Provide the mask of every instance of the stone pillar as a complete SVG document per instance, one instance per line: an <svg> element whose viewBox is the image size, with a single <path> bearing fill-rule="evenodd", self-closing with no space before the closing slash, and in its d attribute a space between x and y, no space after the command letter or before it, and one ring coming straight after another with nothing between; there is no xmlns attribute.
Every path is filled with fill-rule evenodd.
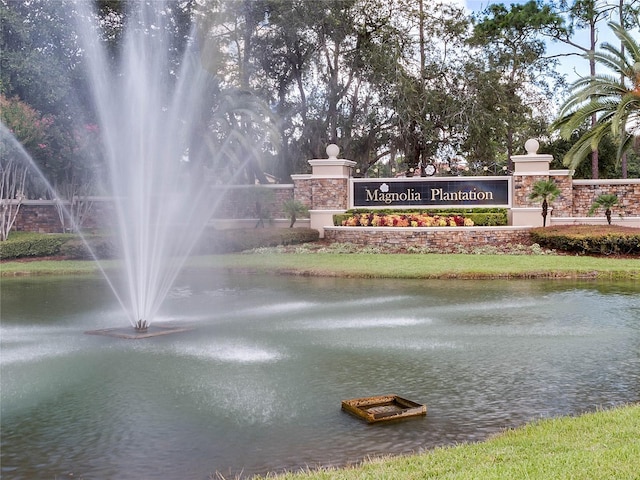
<svg viewBox="0 0 640 480"><path fill-rule="evenodd" d="M528 198L531 192L533 184L539 180L548 180L550 173L549 166L553 158L552 155L544 154L538 154L539 142L534 139L530 139L525 143L526 155L515 155L510 158L514 165L512 206L510 214L510 224L513 226L528 226L537 227L543 225L542 210L540 202L534 202Z"/></svg>
<svg viewBox="0 0 640 480"><path fill-rule="evenodd" d="M324 226L333 226L333 214L343 213L348 209L349 201L349 180L356 162L338 158L339 146L332 144L325 148L329 159L313 159L308 161L312 168L312 173L308 175L291 175L295 186L294 197L309 207L310 227L320 232L320 237L324 239Z"/></svg>

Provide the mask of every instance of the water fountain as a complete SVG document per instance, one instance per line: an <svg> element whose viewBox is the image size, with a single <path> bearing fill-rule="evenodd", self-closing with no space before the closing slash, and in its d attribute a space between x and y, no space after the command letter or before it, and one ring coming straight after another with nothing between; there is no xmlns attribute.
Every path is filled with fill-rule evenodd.
<svg viewBox="0 0 640 480"><path fill-rule="evenodd" d="M75 16L94 105L102 140L101 148L107 164L100 190L110 198L111 214L104 226L115 232L127 282L116 280L113 273L100 266L135 333L148 333L158 311L187 257L198 240L220 198L221 188L201 158L205 140L201 134L203 128L203 106L208 104L206 97L211 94L212 75L201 66L197 42L192 37L186 40L183 47L176 47L175 34L168 25L171 21L168 6L159 1L149 2L130 2L120 50L114 60L106 42L101 41L97 26L88 19L97 17L88 11L92 2L77 2L74 8L86 9ZM207 151L210 158L224 153Z"/></svg>
<svg viewBox="0 0 640 480"><path fill-rule="evenodd" d="M198 131L202 128L200 111L212 79L211 74L201 67L195 42L187 40L185 49L179 56L179 63L172 57L171 40L165 6L155 2L133 2L136 9L129 14L118 65L113 68L103 42L96 42L97 35L93 28L83 31L92 89L104 141L104 147L109 169L109 191L115 201L115 217L127 277L126 290L119 289L116 282L110 282L135 332L147 332L161 304L210 217L216 200L212 179L203 166L196 163L193 153L199 146Z"/></svg>

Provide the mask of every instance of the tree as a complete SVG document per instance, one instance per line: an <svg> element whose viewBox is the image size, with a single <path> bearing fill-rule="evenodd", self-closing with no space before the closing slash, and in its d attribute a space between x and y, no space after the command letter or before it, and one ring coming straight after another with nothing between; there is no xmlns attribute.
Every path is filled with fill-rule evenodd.
<svg viewBox="0 0 640 480"><path fill-rule="evenodd" d="M262 43L267 27L266 17L269 11L268 0L249 1L244 0L220 4L216 2L202 3L196 13L197 33L201 64L211 75L211 90L203 100L202 108L198 115L201 126L197 135L206 139L205 146L199 157L213 159L216 164L210 165L218 174L226 172L219 180L237 183L267 183L264 171L273 171L265 160L273 157L281 145L278 121L268 98L268 85L262 77L259 81L256 77L259 66L256 62L255 49ZM196 138L193 144L198 144L201 138Z"/></svg>
<svg viewBox="0 0 640 480"><path fill-rule="evenodd" d="M76 13L73 2L66 0L51 2L44 0L32 0L28 2L20 2L0 0L0 57L2 64L0 71L0 92L8 97L18 97L45 115L57 115L75 103L73 99L81 88L79 66L82 59L82 52L77 43L77 31L71 26L69 21Z"/></svg>
<svg viewBox="0 0 640 480"><path fill-rule="evenodd" d="M635 40L631 34L618 24L610 23L610 26L624 47L623 49L607 43L603 44L601 51L595 52L593 56L596 62L611 70L613 74L599 74L592 77L580 79L571 86L574 92L563 104L558 118L552 125L552 129L558 130L563 138L568 138L595 115L597 121L576 142L564 157L564 164L574 169L579 165L589 152L597 148L603 138L608 134L619 141L617 156L618 160L637 143L640 136L640 43Z"/></svg>
<svg viewBox="0 0 640 480"><path fill-rule="evenodd" d="M36 0L22 1L0 0L0 94L7 98L17 98L38 112L49 124L46 141L38 142L36 146L24 145L48 184L65 189L70 184L78 186L90 183L101 161L101 151L97 146L100 129L87 133L87 128L94 128L98 123L91 94L91 81L83 68L89 57L87 44L82 42L84 28L91 22L98 22L100 35L89 38L90 42L108 42L113 69L118 64L113 60L119 56L121 35L127 19L133 19L132 8L135 2L116 0L95 0L80 2L73 0ZM161 25L173 34L169 47L175 68L184 48L190 28L191 10L195 0L167 0L167 2L146 2L149 8L165 8L166 24ZM28 177L27 194L32 195L36 178ZM55 196L52 192L43 190L38 196ZM140 26L133 22L127 25L134 28Z"/></svg>
<svg viewBox="0 0 640 480"><path fill-rule="evenodd" d="M279 134L275 126L276 122L271 111L259 97L252 92L232 88L218 92L207 124L208 128L203 134L205 142L200 139L193 144L201 143L205 149L206 160L198 159L199 162L213 162L210 166L217 172L219 181L225 182L253 184L257 181L262 184L266 184L265 167L261 160L270 148L276 149L280 144Z"/></svg>
<svg viewBox="0 0 640 480"><path fill-rule="evenodd" d="M12 159L7 160L3 158L0 161L0 241L6 241L16 219L25 196L24 191L28 168L26 165L22 165Z"/></svg>
<svg viewBox="0 0 640 480"><path fill-rule="evenodd" d="M283 177L306 165L305 159L323 157L327 143L339 143L352 159L367 168L387 152L392 125L386 92L396 71L407 31L397 17L403 12L398 1L362 0L311 2L300 0L266 0L229 3L230 11L215 11L206 18L209 23L203 27L210 42L209 54L211 69L221 80L221 89L242 88L263 101L277 117L276 125L283 141L280 152L268 151L267 156L277 155L279 176Z"/></svg>
<svg viewBox="0 0 640 480"><path fill-rule="evenodd" d="M308 91L305 87L305 78L311 74L312 59L316 54L318 47L315 36L310 33L310 17L319 18L319 11L315 14L319 6L317 2L299 2L271 1L264 12L266 24L260 33L260 41L254 45L255 61L259 68L255 73L262 87L260 92L272 106L277 119L276 126L282 141L275 161L274 172L278 178L285 178L292 173L301 169L307 160L306 153L300 152L300 143L296 141L309 121Z"/></svg>
<svg viewBox="0 0 640 480"><path fill-rule="evenodd" d="M283 203L282 207L285 213L290 219L290 223L289 228L293 228L298 216L304 216L308 215L308 208L303 204L299 201L294 199L289 199Z"/></svg>
<svg viewBox="0 0 640 480"><path fill-rule="evenodd" d="M45 185L44 178L51 186L66 182L68 178L81 178L77 170L87 170L92 167L80 154L77 142L77 133L86 119L92 116L87 85L82 76L83 51L78 45L78 32L72 19L79 17L76 2L65 0L54 2L35 0L27 2L16 2L0 0L0 63L0 92L5 100L9 98L12 105L2 102L3 123L16 121L17 102L21 102L34 112L30 113L22 107L24 121L18 130L9 126L17 140L33 160L41 175L31 175L27 178L26 193L29 197L52 197L53 193ZM39 141L33 141L23 134L26 128L40 130Z"/></svg>
<svg viewBox="0 0 640 480"><path fill-rule="evenodd" d="M632 23L626 19L637 18L640 14L640 2L637 0L625 3L625 0L620 0L617 7L618 13L618 23L626 28L631 26ZM621 165L621 174L622 178L628 178L628 159L627 152L624 152L621 157L620 161ZM621 43L621 52L624 52L624 44ZM621 74L621 81L624 81L624 78Z"/></svg>
<svg viewBox="0 0 640 480"><path fill-rule="evenodd" d="M467 46L464 42L469 28L469 20L459 8L451 5L429 3L429 8L423 3L419 3L419 12L413 12L420 22L413 28L419 28L419 65L415 65L408 59L403 59L390 80L392 86L389 104L393 110L395 148L404 155L403 166L419 173L418 166L424 167L435 159L451 158L461 150L466 134L465 115L468 104L468 96L463 92L468 81L464 74L464 67L467 57Z"/></svg>
<svg viewBox="0 0 640 480"><path fill-rule="evenodd" d="M544 97L552 98L556 85L560 80L554 70L556 61L545 56L546 48L544 42L539 36L544 32L556 31L562 29L563 19L547 5L540 5L534 0L522 4L512 4L508 10L504 4L492 4L476 19L473 35L469 42L472 46L479 47L484 59L484 69L488 75L496 77L492 84L494 91L492 112L504 126L496 133L504 133L503 143L509 160L514 153L517 134L528 135L528 119L545 110ZM545 93L544 95L530 95L535 89ZM531 102L532 98L538 100L538 104Z"/></svg>
<svg viewBox="0 0 640 480"><path fill-rule="evenodd" d="M44 116L30 106L16 97L10 99L0 94L0 160L5 166L4 171L8 178L21 177L22 175L13 175L15 168L25 171L29 171L30 175L26 177L26 181L21 182L20 194L27 198L35 198L45 195L50 192L43 191L41 181L31 167L35 166L46 172L47 161L51 160L50 133L53 122L53 117L49 115ZM11 189L5 189L5 192L16 192Z"/></svg>
<svg viewBox="0 0 640 480"><path fill-rule="evenodd" d="M550 169L565 169L566 167L563 163L564 158L567 153L579 139L580 137L588 131L588 125L584 124L581 128L573 132L571 136L566 139L555 134L549 141L542 144L539 153L551 154L553 158ZM616 162L616 155L618 148L616 141L609 135L605 135L599 144L598 148L599 154L599 174L601 178L620 178L621 174L620 162ZM583 160L572 172L573 179L590 179L592 175L591 163ZM635 157L631 155L628 162L632 172L635 167Z"/></svg>
<svg viewBox="0 0 640 480"><path fill-rule="evenodd" d="M611 208L619 203L618 197L614 194L600 194L594 201L588 213L589 216L593 215L598 208L604 208L606 217L609 225L611 224L611 214L612 216Z"/></svg>
<svg viewBox="0 0 640 480"><path fill-rule="evenodd" d="M315 4L319 15L307 18L310 25L307 35L314 39L316 47L301 85L305 94L298 90L295 97L301 100L299 110L301 114L291 119L296 124L301 123L299 140L293 138L293 143L306 158L316 158L323 156L327 143L338 143L364 171L389 152L389 140L393 126L390 106L387 102L389 91L394 83L398 65L405 54L405 26L398 19L402 12L398 1L388 2L380 0L362 1L358 0L334 1L327 2L306 2L305 5Z"/></svg>
<svg viewBox="0 0 640 480"><path fill-rule="evenodd" d="M529 196L529 199L536 201L542 200L542 210L541 214L543 218L543 227L546 226L546 220L548 213L548 209L549 203L553 201L561 192L556 183L552 180L539 180L533 184L532 190Z"/></svg>
<svg viewBox="0 0 640 480"><path fill-rule="evenodd" d="M638 15L638 0L621 0L611 3L607 0L573 0L572 5L566 0L560 0L557 8L564 9L568 20L567 26L548 33L549 37L576 49L579 53L571 53L567 55L581 55L589 61L589 78L593 79L596 75L596 61L594 55L596 51L599 30L598 26L605 19L612 16L618 10L620 25L628 26L625 19L634 17ZM599 178L600 151L595 147L591 151L591 176L595 179ZM588 29L588 44L580 44L573 38L577 29ZM598 117L594 114L590 117L591 126L595 127ZM622 174L626 178L626 169L623 164Z"/></svg>

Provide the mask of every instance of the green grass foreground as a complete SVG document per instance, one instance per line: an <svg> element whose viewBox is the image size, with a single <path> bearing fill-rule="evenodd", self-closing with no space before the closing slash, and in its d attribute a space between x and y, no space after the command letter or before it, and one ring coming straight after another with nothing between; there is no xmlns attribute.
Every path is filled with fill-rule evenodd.
<svg viewBox="0 0 640 480"><path fill-rule="evenodd" d="M0 277L39 275L76 275L97 273L100 271L96 262L85 260L32 260L28 261L4 261L0 262ZM110 267L114 267L118 264L114 261L108 261L103 264Z"/></svg>
<svg viewBox="0 0 640 480"><path fill-rule="evenodd" d="M458 254L404 254L271 253L267 254L239 254L215 255L191 258L187 263L187 267L232 270L256 273L271 273L316 276L333 276L371 278L478 278L564 278L640 279L640 259L551 255L480 255ZM0 264L0 276L80 274L98 272L97 265L92 261L5 261ZM103 262L106 268L117 268L118 261Z"/></svg>
<svg viewBox="0 0 640 480"><path fill-rule="evenodd" d="M253 255L231 255L209 258L213 265L232 269L243 269L259 272L272 272L316 276L333 276L371 278L530 278L540 277L555 278L561 277L574 278L580 277L640 279L640 259L622 259L567 256L436 254L279 254Z"/></svg>
<svg viewBox="0 0 640 480"><path fill-rule="evenodd" d="M267 477L282 480L370 480L375 479L396 480L427 479L450 480L505 480L509 479L568 480L593 480L600 479L635 480L640 479L640 405L631 405L607 411L586 414L582 416L540 420L520 428L507 431L485 442L438 448L421 454L369 460L356 467L340 469L322 469Z"/></svg>

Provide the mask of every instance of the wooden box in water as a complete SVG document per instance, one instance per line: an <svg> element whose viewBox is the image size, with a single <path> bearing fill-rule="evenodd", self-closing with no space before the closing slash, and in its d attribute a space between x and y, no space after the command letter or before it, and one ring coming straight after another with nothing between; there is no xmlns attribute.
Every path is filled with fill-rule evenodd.
<svg viewBox="0 0 640 480"><path fill-rule="evenodd" d="M426 405L417 403L394 394L385 395L361 398L346 400L342 401L342 409L350 413L371 423L395 420L411 417L424 416L427 410Z"/></svg>

